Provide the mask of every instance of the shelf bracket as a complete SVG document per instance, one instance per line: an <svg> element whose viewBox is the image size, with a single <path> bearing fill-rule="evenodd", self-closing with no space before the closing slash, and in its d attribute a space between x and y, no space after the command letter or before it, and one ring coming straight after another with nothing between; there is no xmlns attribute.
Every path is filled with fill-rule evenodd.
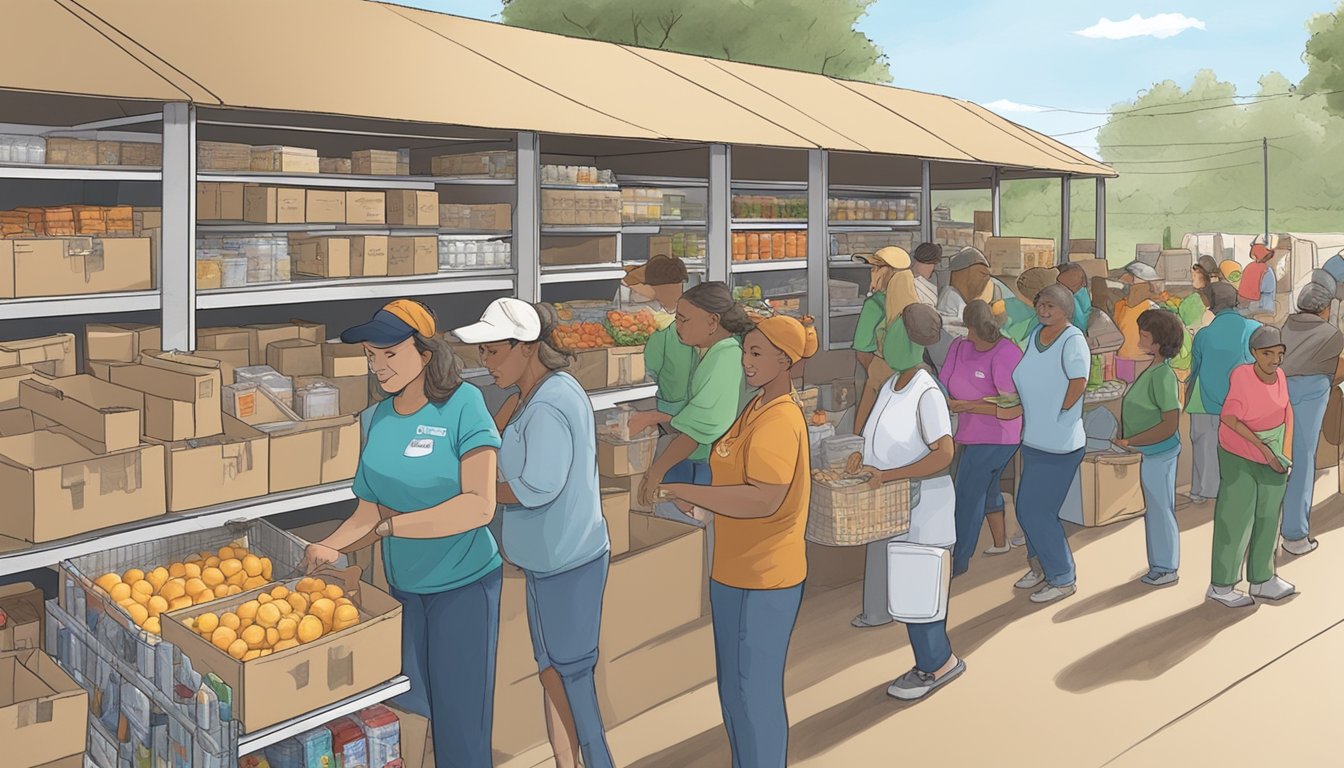
<svg viewBox="0 0 1344 768"><path fill-rule="evenodd" d="M162 341L165 349L190 351L195 349L196 336L195 239L196 203L196 107L189 103L176 102L165 104L163 114L162 218L157 271L161 302Z"/></svg>

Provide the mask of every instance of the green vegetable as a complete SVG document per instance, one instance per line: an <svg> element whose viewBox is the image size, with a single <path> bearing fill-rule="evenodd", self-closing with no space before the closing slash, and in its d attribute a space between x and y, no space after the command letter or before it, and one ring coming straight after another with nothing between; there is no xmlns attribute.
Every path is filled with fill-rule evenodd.
<svg viewBox="0 0 1344 768"><path fill-rule="evenodd" d="M608 321L604 321L603 325L617 346L623 347L628 346L642 346L647 344L649 338L649 334L641 333L630 333L620 330L615 327Z"/></svg>

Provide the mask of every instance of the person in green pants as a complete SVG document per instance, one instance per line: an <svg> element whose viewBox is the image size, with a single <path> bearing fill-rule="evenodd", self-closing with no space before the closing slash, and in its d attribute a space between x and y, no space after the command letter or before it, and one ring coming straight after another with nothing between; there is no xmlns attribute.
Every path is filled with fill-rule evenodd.
<svg viewBox="0 0 1344 768"><path fill-rule="evenodd" d="M657 387L655 410L632 414L630 422L631 433L639 433L652 426L665 425L683 409L689 397L690 382L699 357L694 348L681 341L672 320L688 279L688 272L680 258L655 253L644 265L628 268L623 283L639 296L657 303L668 316L669 322L649 336L644 353L646 371Z"/></svg>
<svg viewBox="0 0 1344 768"><path fill-rule="evenodd" d="M1286 350L1279 328L1263 325L1251 335L1249 346L1255 362L1235 368L1231 373L1229 391L1220 416L1219 441L1219 466L1222 480L1215 507L1211 585L1206 597L1231 608L1252 606L1257 598L1275 600L1294 594L1294 586L1276 575L1274 557L1291 459L1293 416L1286 379L1281 367ZM1244 559L1250 595L1237 591Z"/></svg>

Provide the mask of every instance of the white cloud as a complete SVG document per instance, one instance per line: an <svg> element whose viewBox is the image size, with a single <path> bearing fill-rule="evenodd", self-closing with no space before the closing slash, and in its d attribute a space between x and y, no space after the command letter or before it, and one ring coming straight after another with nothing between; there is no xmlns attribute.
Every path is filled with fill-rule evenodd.
<svg viewBox="0 0 1344 768"><path fill-rule="evenodd" d="M1045 108L1037 106L1015 102L1005 99L1001 99L982 105L995 112L1002 113L1037 113L1045 111Z"/></svg>
<svg viewBox="0 0 1344 768"><path fill-rule="evenodd" d="M1164 13L1145 18L1137 14L1125 21L1113 21L1104 17L1095 25L1073 33L1081 36L1096 39L1118 40L1146 36L1162 39L1173 37L1191 29L1206 30L1206 22L1178 13Z"/></svg>

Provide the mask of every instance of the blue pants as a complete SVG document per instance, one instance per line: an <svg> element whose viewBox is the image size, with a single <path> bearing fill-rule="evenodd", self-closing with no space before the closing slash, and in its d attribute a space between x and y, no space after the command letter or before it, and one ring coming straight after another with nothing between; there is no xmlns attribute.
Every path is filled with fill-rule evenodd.
<svg viewBox="0 0 1344 768"><path fill-rule="evenodd" d="M952 655L950 640L946 630L947 624L945 619L937 622L913 624L905 624L915 659L915 665L918 670L927 674L934 674L948 662Z"/></svg>
<svg viewBox="0 0 1344 768"><path fill-rule="evenodd" d="M1019 448L1015 445L964 445L954 478L955 497L956 544L954 548L953 574L965 573L975 552L986 513L1004 510L1005 504L1000 489L1000 481L1003 471Z"/></svg>
<svg viewBox="0 0 1344 768"><path fill-rule="evenodd" d="M614 764L608 747L595 689L594 672L597 661L603 597L611 555L604 554L586 564L558 574L542 577L526 572L528 618L534 653L540 672L552 667L559 674L572 715L585 768L613 768Z"/></svg>
<svg viewBox="0 0 1344 768"><path fill-rule="evenodd" d="M711 485L711 475L708 460L694 460L686 459L673 466L666 474L664 479L664 483L676 483L706 486Z"/></svg>
<svg viewBox="0 0 1344 768"><path fill-rule="evenodd" d="M1042 451L1022 445L1022 472L1016 509L1018 521L1027 540L1028 556L1038 561L1048 583L1060 587L1074 584L1076 577L1074 561L1059 514L1085 454L1084 447L1070 453L1059 454Z"/></svg>
<svg viewBox="0 0 1344 768"><path fill-rule="evenodd" d="M1145 512L1144 519L1149 570L1161 573L1176 573L1179 568L1179 529L1175 514L1175 490L1178 459L1182 449L1178 446L1161 454L1143 455L1140 468L1140 481L1144 498Z"/></svg>
<svg viewBox="0 0 1344 768"><path fill-rule="evenodd" d="M411 691L395 699L398 706L431 720L436 765L448 768L473 768L493 766L492 731L502 569L497 568L476 582L447 592L423 595L404 593L393 588L392 595L403 603L403 672L411 681Z"/></svg>
<svg viewBox="0 0 1344 768"><path fill-rule="evenodd" d="M1309 538L1309 522L1315 482L1317 449L1329 396L1331 377L1324 375L1288 376L1287 384L1294 420L1292 446L1292 466L1289 471L1281 531L1284 539L1294 541Z"/></svg>
<svg viewBox="0 0 1344 768"><path fill-rule="evenodd" d="M717 667L717 680L724 722L731 747L733 768L784 768L787 763L788 725L783 683L788 646L801 603L804 585L774 590L752 590L730 587L710 580L710 596Z"/></svg>

